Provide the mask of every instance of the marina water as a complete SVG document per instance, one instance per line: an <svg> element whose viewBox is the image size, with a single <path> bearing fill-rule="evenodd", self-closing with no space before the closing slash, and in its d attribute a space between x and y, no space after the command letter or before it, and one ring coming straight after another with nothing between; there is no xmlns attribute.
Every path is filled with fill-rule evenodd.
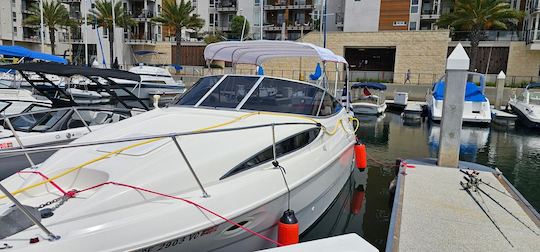
<svg viewBox="0 0 540 252"><path fill-rule="evenodd" d="M391 212L390 195L388 191L388 187L395 174L392 166L397 158L414 158L437 157L440 125L427 122L417 121L411 122L405 121L397 114L387 113L380 117L364 116L357 116L362 125L356 135L366 144L369 158L368 163L368 169L362 172L355 170L337 198L324 216L300 238L304 241L347 233L357 233L380 250L384 252ZM463 127L461 142L460 159L498 168L532 205L535 209L540 210L540 165L540 132L522 127L506 127L493 125L487 128L473 127ZM355 213L355 205L361 189L365 190L360 211Z"/></svg>

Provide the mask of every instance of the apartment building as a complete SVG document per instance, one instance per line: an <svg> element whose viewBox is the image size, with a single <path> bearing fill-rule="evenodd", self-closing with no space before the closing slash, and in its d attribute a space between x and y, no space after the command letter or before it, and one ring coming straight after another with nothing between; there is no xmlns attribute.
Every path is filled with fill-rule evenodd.
<svg viewBox="0 0 540 252"><path fill-rule="evenodd" d="M523 28L525 40L530 50L540 50L540 0L526 0L524 8L525 13L525 17L523 23Z"/></svg>

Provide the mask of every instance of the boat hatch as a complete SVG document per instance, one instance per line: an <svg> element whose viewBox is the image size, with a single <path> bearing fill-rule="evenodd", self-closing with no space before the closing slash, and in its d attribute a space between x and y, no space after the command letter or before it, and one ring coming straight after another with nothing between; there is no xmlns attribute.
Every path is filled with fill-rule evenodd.
<svg viewBox="0 0 540 252"><path fill-rule="evenodd" d="M162 140L155 141L125 150L117 154L119 155L136 156L140 156L145 155L153 151L170 142L170 139L160 139ZM134 144L136 142L118 142L120 143L115 143L102 145L97 147L97 151L101 152L110 153L127 147ZM130 134L123 137L130 138L146 136L145 134Z"/></svg>

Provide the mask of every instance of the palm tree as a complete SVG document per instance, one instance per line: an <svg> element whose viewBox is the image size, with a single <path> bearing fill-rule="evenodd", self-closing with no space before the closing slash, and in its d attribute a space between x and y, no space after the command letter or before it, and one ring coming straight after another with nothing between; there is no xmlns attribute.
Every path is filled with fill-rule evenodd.
<svg viewBox="0 0 540 252"><path fill-rule="evenodd" d="M55 55L55 33L58 27L63 27L69 26L73 27L77 24L74 20L70 18L69 14L65 6L58 1L54 0L49 1L43 1L43 15L44 25L48 28L51 45L51 53ZM30 14L24 21L25 24L34 25L40 25L41 21L41 16L40 9L38 4L33 4L29 10Z"/></svg>
<svg viewBox="0 0 540 252"><path fill-rule="evenodd" d="M200 18L198 14L194 13L195 9L192 5L190 1L180 0L180 4L175 0L164 0L163 3L162 12L156 17L152 19L155 22L161 23L166 26L173 27L175 31L176 49L176 54L175 56L177 64L180 64L180 59L181 53L180 53L182 33L182 29L200 29L204 24L204 20Z"/></svg>
<svg viewBox="0 0 540 252"><path fill-rule="evenodd" d="M475 71L479 42L484 34L482 30L497 29L507 30L508 26L517 24L522 17L524 13L512 9L510 5L502 0L454 0L454 11L442 15L436 24L440 27L451 27L456 30L469 32L469 38L471 46L470 55L470 70Z"/></svg>
<svg viewBox="0 0 540 252"><path fill-rule="evenodd" d="M90 11L91 14L90 17L100 28L107 29L109 45L110 61L111 66L113 62L114 48L114 35L113 22L112 1L102 0L97 0L95 3L95 8ZM117 27L121 27L126 28L135 24L135 22L123 8L121 0L116 0L114 7L114 11L115 23Z"/></svg>

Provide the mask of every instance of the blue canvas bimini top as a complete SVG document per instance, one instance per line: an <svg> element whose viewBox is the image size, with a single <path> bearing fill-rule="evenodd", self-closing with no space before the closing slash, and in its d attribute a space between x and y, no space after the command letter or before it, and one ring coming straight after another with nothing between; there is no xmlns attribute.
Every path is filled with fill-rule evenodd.
<svg viewBox="0 0 540 252"><path fill-rule="evenodd" d="M53 55L38 52L32 51L23 47L17 46L1 46L0 44L0 55L8 56L12 56L22 58L22 57L32 59L36 59L41 60L58 63L65 64L67 64L67 60L61 57Z"/></svg>
<svg viewBox="0 0 540 252"><path fill-rule="evenodd" d="M382 84L383 83L371 82L363 82L359 83L356 83L351 86L351 88L366 88L378 90L385 90L387 89L386 85Z"/></svg>
<svg viewBox="0 0 540 252"><path fill-rule="evenodd" d="M478 102L486 102L487 100L485 96L480 89L475 83L471 82L467 82L466 86L465 95L465 101ZM435 89L433 93L434 98L437 100L442 100L444 99L444 95L445 85L444 81L440 81L440 82L433 84L435 85Z"/></svg>

